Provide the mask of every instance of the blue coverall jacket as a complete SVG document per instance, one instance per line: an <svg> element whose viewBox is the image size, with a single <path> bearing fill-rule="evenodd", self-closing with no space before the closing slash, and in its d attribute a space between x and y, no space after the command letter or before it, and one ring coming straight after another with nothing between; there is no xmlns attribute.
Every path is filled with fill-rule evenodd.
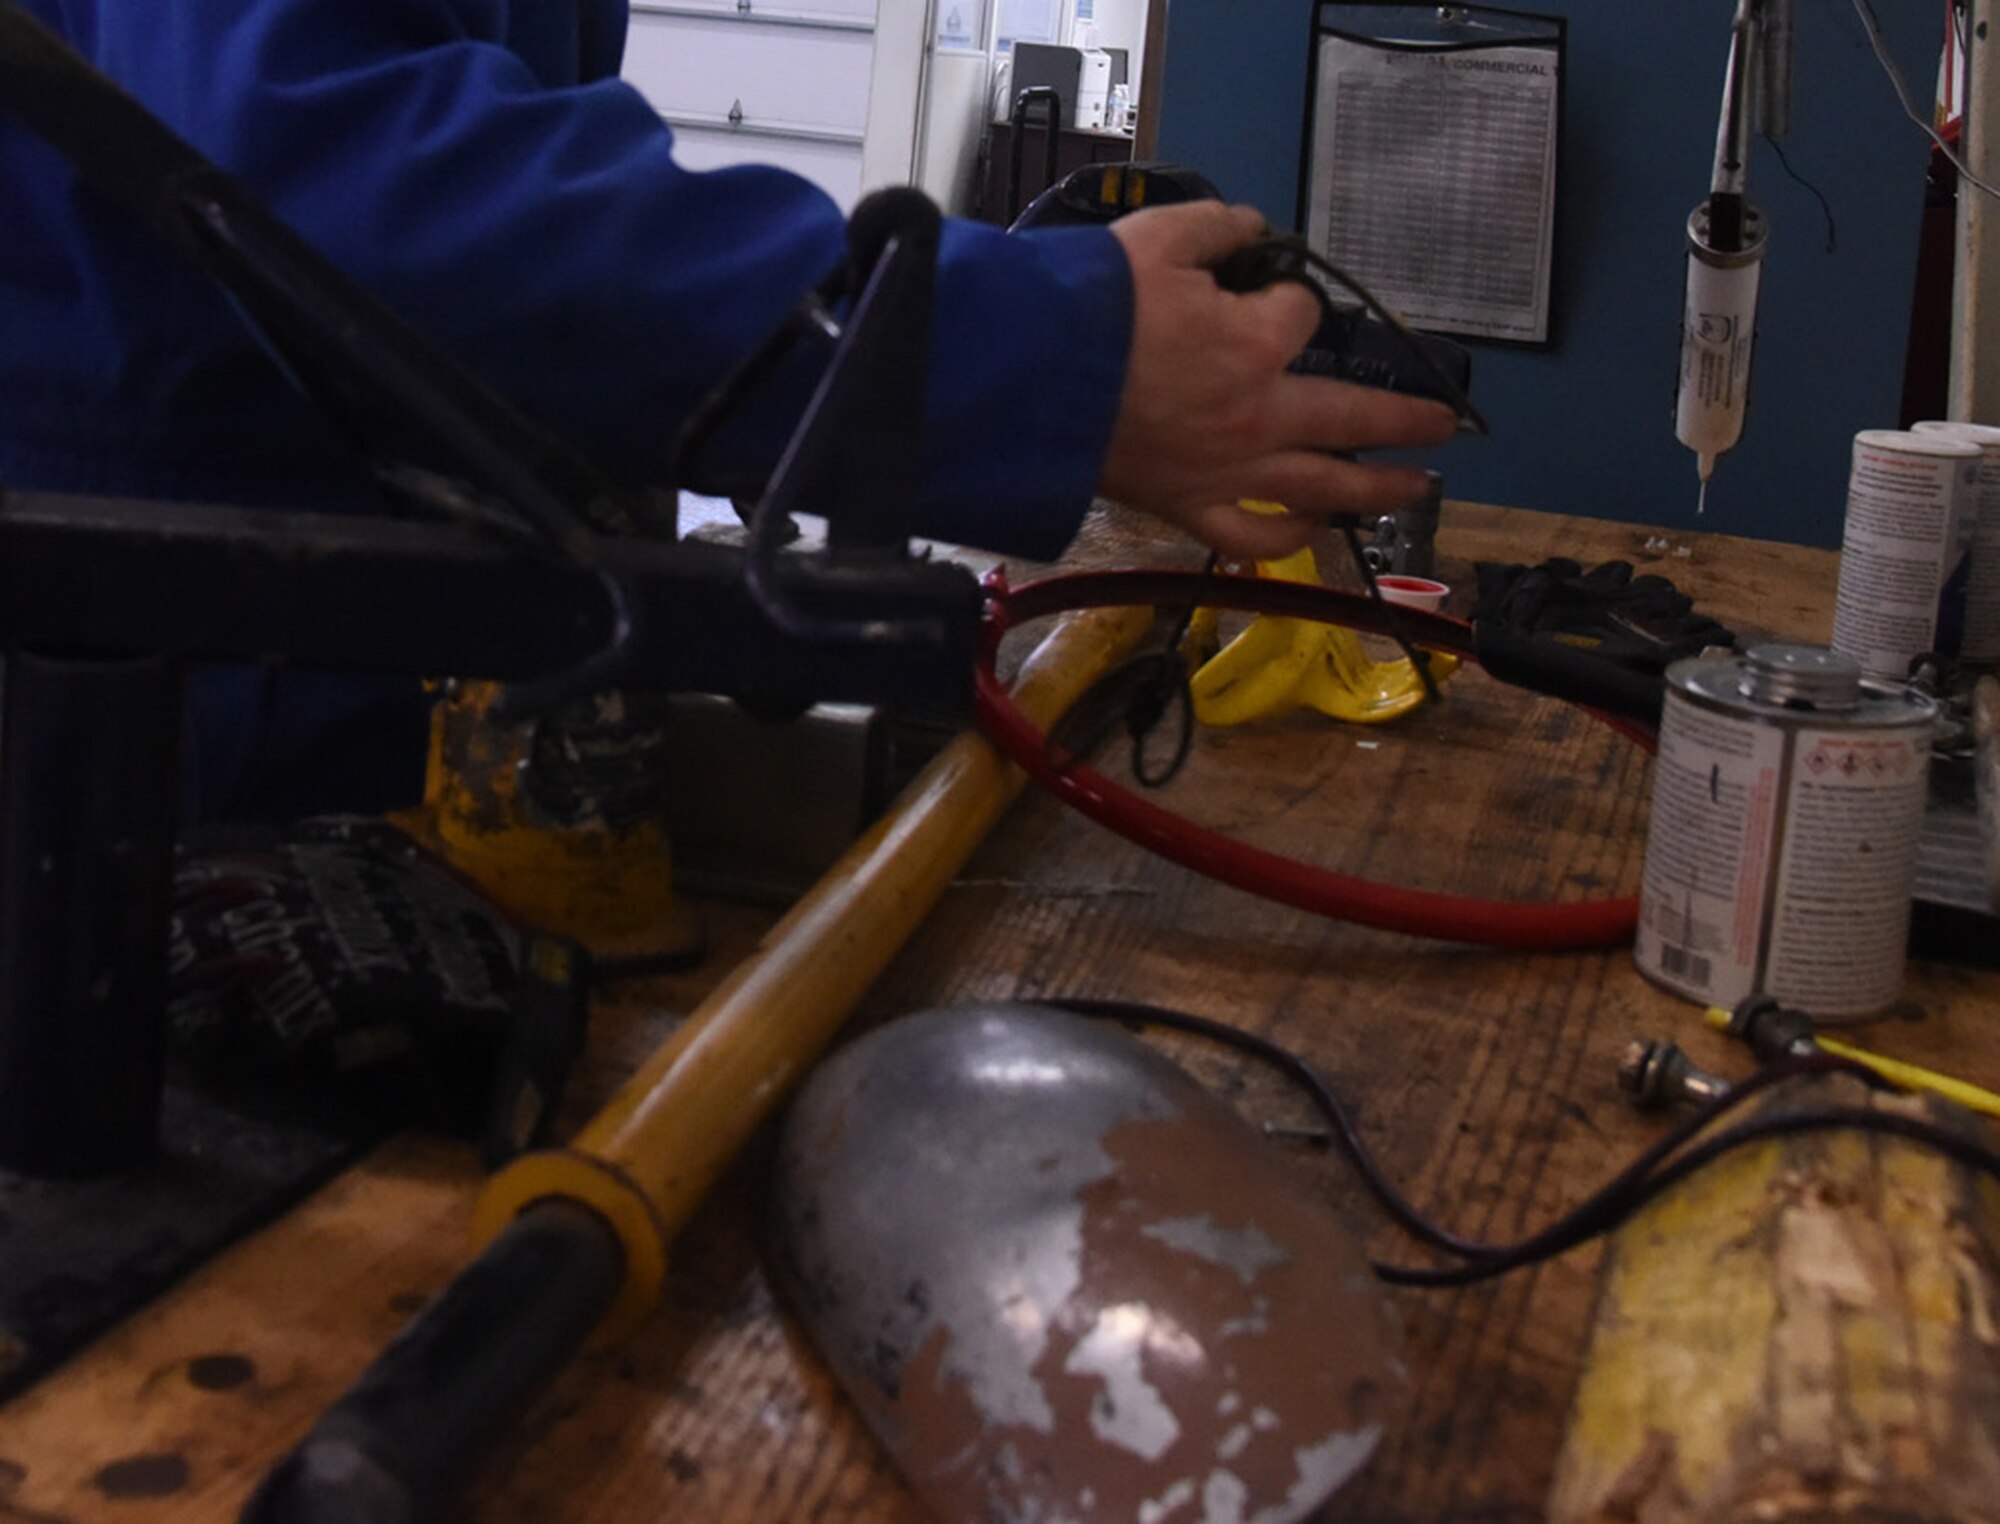
<svg viewBox="0 0 2000 1524"><path fill-rule="evenodd" d="M671 132L616 72L626 28L625 0L26 0L26 5L335 261L531 413L631 480L656 479L676 422L844 253L844 224L832 201L806 181L769 168L687 172L673 162ZM313 410L289 390L216 290L116 211L95 204L48 148L8 121L0 101L0 480L18 486L151 497L324 506L369 500L360 469ZM1129 349L1130 273L1113 239L1094 229L1015 235L953 221L941 257L922 505L926 532L1007 552L1051 556L1073 532L1101 466ZM374 697L326 684L286 705L242 674L233 688L208 686L198 770L208 811L239 804L251 758L304 749L332 764L340 719L368 728ZM775 450L789 418L771 417L761 443Z"/></svg>

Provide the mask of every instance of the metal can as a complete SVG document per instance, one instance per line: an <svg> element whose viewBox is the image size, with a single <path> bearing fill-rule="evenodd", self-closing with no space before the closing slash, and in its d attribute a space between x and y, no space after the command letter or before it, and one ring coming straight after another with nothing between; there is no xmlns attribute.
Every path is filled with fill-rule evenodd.
<svg viewBox="0 0 2000 1524"><path fill-rule="evenodd" d="M1962 666L1983 672L2000 668L2000 427L1953 421L1926 421L1913 424L1913 432L1938 434L1976 445L1981 451L1969 568L1966 583L1963 635L1959 655Z"/></svg>
<svg viewBox="0 0 2000 1524"><path fill-rule="evenodd" d="M1976 511L1981 452L1977 445L1935 433L1869 429L1855 435L1839 572L1832 646L1854 657L1869 676L1898 680L1908 677L1914 661L1933 653L1956 657L1962 637L1965 590Z"/></svg>
<svg viewBox="0 0 2000 1524"><path fill-rule="evenodd" d="M1935 704L1910 688L1866 680L1853 658L1816 646L1766 644L1740 656L1690 658L1671 666L1656 765L1635 958L1642 975L1678 994L1706 1005L1732 1006L1752 994L1767 994L1823 1018L1857 1018L1882 1012L1901 996L1917 850L1925 809Z"/></svg>

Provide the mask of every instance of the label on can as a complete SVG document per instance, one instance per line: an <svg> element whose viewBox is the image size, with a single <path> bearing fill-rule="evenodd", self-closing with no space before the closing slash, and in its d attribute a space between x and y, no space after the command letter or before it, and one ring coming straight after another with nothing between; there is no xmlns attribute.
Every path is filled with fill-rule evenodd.
<svg viewBox="0 0 2000 1524"><path fill-rule="evenodd" d="M1795 733L1773 923L1763 987L1787 1003L1827 1016L1868 1014L1890 1005L1901 992L1912 890L1928 787L1929 737L1926 731L1802 730Z"/></svg>
<svg viewBox="0 0 2000 1524"><path fill-rule="evenodd" d="M1961 636L1966 575L1976 507L1977 463L1975 447L1965 445L1962 457L1939 450L1901 449L1880 439L1878 431L1866 431L1855 441L1837 591L1832 647L1855 658L1871 676L1905 678L1914 659L1934 651L1956 654Z"/></svg>
<svg viewBox="0 0 2000 1524"><path fill-rule="evenodd" d="M1910 904L1928 787L1929 725L1812 722L1787 715L1738 714L1708 706L1670 686L1662 719L1634 960L1647 976L1692 1000L1728 1007L1760 992L1828 1018L1874 1015L1901 993Z"/></svg>
<svg viewBox="0 0 2000 1524"><path fill-rule="evenodd" d="M1634 953L1640 967L1671 988L1708 1004L1733 1005L1757 989L1765 885L1774 836L1785 735L1781 729L1732 718L1695 705L1670 689L1663 714L1642 888L1642 914Z"/></svg>

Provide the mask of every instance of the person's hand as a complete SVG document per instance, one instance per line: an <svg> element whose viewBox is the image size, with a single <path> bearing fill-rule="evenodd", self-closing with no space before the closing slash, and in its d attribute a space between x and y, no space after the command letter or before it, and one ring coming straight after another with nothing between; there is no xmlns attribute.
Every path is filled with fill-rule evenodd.
<svg viewBox="0 0 2000 1524"><path fill-rule="evenodd" d="M1392 513L1421 499L1427 482L1420 469L1338 460L1329 452L1443 443L1456 431L1455 414L1440 403L1285 370L1319 325L1319 302L1292 281L1243 295L1224 292L1209 268L1268 229L1255 209L1206 202L1136 212L1111 224L1131 263L1135 304L1132 353L1101 486L1105 496L1156 515L1227 555L1242 559L1275 559L1307 545L1329 513ZM1236 506L1243 499L1277 500L1293 511L1285 517L1259 516Z"/></svg>

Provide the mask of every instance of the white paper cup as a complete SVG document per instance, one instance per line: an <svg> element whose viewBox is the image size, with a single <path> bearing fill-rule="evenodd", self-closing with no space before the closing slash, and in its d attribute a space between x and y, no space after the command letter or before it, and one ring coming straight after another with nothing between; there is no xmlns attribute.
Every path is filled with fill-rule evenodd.
<svg viewBox="0 0 2000 1524"><path fill-rule="evenodd" d="M1375 579L1384 601L1432 612L1439 610L1451 591L1448 585L1434 580L1397 574L1381 574Z"/></svg>

